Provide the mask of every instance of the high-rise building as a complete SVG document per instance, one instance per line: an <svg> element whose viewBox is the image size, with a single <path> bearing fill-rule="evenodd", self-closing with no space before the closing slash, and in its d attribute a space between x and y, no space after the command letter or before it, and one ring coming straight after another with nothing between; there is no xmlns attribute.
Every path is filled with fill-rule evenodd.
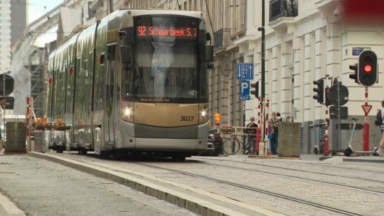
<svg viewBox="0 0 384 216"><path fill-rule="evenodd" d="M0 0L0 73L10 70L11 60L11 48L16 41L23 35L23 31L26 26L27 10L27 6L28 0Z"/></svg>

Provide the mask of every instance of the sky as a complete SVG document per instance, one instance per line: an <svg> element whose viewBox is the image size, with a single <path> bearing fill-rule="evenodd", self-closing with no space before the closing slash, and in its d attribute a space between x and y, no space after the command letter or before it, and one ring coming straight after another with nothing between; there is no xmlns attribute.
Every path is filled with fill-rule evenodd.
<svg viewBox="0 0 384 216"><path fill-rule="evenodd" d="M27 25L42 16L46 13L60 4L64 2L64 0L28 0L28 13L29 11L28 23ZM46 43L50 42L56 39L56 33L57 27L56 27L46 32L47 33L38 38L35 45L42 46Z"/></svg>
<svg viewBox="0 0 384 216"><path fill-rule="evenodd" d="M29 14L29 18L28 23L32 22L60 4L64 2L63 0L28 0Z"/></svg>

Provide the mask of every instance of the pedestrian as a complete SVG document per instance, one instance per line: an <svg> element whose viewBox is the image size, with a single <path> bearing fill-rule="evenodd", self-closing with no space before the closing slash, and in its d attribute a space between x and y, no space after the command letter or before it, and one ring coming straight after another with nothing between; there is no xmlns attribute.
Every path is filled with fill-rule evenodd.
<svg viewBox="0 0 384 216"><path fill-rule="evenodd" d="M278 111L276 114L277 118L281 121L283 121L283 118L282 118L280 113Z"/></svg>
<svg viewBox="0 0 384 216"><path fill-rule="evenodd" d="M271 126L272 130L270 138L270 144L271 142L270 149L271 147L271 152L273 155L277 155L278 145L278 128L280 121L277 117L275 112L273 112L272 115L271 120L270 118L269 123Z"/></svg>
<svg viewBox="0 0 384 216"><path fill-rule="evenodd" d="M379 125L381 132L382 135L381 140L379 146L379 150L378 148L377 153L381 156L383 156L384 148L384 117L383 119L384 115L384 101L382 101L382 108L380 109L378 109L378 115L382 116L381 117L381 124L379 124ZM378 125L377 123L376 125Z"/></svg>
<svg viewBox="0 0 384 216"><path fill-rule="evenodd" d="M0 95L0 126L3 122L3 108L2 108L6 103L6 99L5 97L1 97ZM2 143L2 137L1 126L0 129L0 154L4 154L5 150Z"/></svg>
<svg viewBox="0 0 384 216"><path fill-rule="evenodd" d="M244 148L243 146L244 152L244 154L253 153L255 152L256 148L256 128L258 127L256 123L254 122L255 120L255 118L253 117L250 118L250 122L247 126L246 129L246 133L248 133L248 139L247 144Z"/></svg>

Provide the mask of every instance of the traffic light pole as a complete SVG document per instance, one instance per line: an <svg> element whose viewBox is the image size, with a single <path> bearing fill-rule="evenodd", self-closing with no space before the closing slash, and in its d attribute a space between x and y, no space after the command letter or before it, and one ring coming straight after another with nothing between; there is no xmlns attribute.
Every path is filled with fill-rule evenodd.
<svg viewBox="0 0 384 216"><path fill-rule="evenodd" d="M370 128L368 120L368 116L369 110L367 113L364 109L365 113L365 121L363 127L363 151L369 151L369 132ZM368 87L365 87L365 106L368 106Z"/></svg>
<svg viewBox="0 0 384 216"><path fill-rule="evenodd" d="M261 17L262 15L261 21L262 19L261 27L257 29L262 32L261 45L261 93L261 97L262 107L261 105L262 111L261 109L262 117L262 140L261 140L264 145L264 150L265 148L266 124L266 115L265 108L264 104L266 103L265 92L265 0L262 0L262 9L261 7L262 12Z"/></svg>
<svg viewBox="0 0 384 216"><path fill-rule="evenodd" d="M325 116L325 130L323 138L324 140L323 152L324 156L328 155L329 147L329 136L328 132L329 122L330 122L328 116L329 118L328 107L326 102L325 105L325 109L326 107ZM329 77L329 75L326 75L325 79L327 84ZM325 102L327 98L327 92L326 91L324 96L325 98ZM326 84L324 87L326 88Z"/></svg>
<svg viewBox="0 0 384 216"><path fill-rule="evenodd" d="M337 95L338 100L337 98L338 110L337 108L338 116L338 126L339 124L338 133L338 143L335 147L334 149L338 151L339 149L340 151L341 139L341 115L339 114L341 114L340 110L341 112L340 101L341 101L340 94L340 84L337 80L336 84L337 86L337 91L338 97Z"/></svg>

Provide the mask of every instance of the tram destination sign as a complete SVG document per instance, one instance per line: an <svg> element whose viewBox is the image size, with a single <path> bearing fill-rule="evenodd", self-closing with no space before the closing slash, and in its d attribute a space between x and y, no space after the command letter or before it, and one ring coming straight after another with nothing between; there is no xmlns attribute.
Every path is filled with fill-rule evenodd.
<svg viewBox="0 0 384 216"><path fill-rule="evenodd" d="M166 37L173 37L178 38L189 39L193 40L197 39L198 29L199 28L191 27L187 27L171 28L173 27L167 28L162 28L150 26L137 26L136 33L137 37L159 36Z"/></svg>

